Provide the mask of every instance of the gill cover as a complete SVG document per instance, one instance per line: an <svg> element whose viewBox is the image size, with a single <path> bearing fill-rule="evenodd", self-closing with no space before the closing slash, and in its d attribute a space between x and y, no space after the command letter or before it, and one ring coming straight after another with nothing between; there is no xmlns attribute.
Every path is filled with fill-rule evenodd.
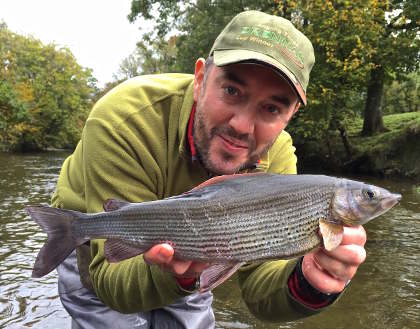
<svg viewBox="0 0 420 329"><path fill-rule="evenodd" d="M401 195L397 194L394 194L383 188L361 182L343 179L338 182L332 204L332 214L335 220L350 226L362 225L386 212L396 204L401 199Z"/></svg>

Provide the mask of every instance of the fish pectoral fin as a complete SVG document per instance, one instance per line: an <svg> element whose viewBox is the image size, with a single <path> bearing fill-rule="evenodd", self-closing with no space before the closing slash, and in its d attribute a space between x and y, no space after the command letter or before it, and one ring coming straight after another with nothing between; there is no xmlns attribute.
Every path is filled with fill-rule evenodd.
<svg viewBox="0 0 420 329"><path fill-rule="evenodd" d="M326 250L330 251L334 249L340 245L343 238L343 225L329 222L323 219L320 219L319 222L320 230L323 240L324 246Z"/></svg>
<svg viewBox="0 0 420 329"><path fill-rule="evenodd" d="M202 293L213 289L225 281L235 273L244 263L240 262L241 263L227 264L214 264L207 268L201 273L200 280L200 292Z"/></svg>
<svg viewBox="0 0 420 329"><path fill-rule="evenodd" d="M136 245L125 242L119 239L106 239L104 246L104 251L105 257L109 263L113 263L117 262L137 256L143 253L151 247L149 246Z"/></svg>
<svg viewBox="0 0 420 329"><path fill-rule="evenodd" d="M104 202L103 207L106 212L113 211L123 208L125 206L129 205L130 203L126 201L124 201L113 199L108 199Z"/></svg>

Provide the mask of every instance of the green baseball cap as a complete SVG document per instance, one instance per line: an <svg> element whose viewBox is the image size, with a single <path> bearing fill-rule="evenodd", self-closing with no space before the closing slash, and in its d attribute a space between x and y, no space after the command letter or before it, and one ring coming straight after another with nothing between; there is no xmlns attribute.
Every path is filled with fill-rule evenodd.
<svg viewBox="0 0 420 329"><path fill-rule="evenodd" d="M309 80L309 75L315 61L313 46L307 37L293 26L290 21L281 17L271 15L257 11L245 11L235 16L219 35L215 41L209 55L213 55L215 65L220 66L242 62L256 62L271 66L284 77L295 90L303 104L307 105L306 95L306 91Z"/></svg>

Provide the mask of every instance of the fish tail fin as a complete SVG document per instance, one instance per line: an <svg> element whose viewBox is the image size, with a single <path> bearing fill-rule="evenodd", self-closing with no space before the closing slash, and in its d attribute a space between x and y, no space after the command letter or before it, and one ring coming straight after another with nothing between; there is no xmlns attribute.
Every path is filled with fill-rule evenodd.
<svg viewBox="0 0 420 329"><path fill-rule="evenodd" d="M31 277L38 278L44 276L56 268L75 248L89 240L87 239L74 237L72 233L72 224L74 220L82 217L80 213L73 211L43 206L30 206L25 208L30 216L47 234L47 240L39 252L36 259Z"/></svg>

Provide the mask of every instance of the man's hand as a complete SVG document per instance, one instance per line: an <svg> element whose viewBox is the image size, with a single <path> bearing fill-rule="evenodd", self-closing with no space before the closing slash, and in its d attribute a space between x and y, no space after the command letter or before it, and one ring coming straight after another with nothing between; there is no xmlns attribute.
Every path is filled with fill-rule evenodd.
<svg viewBox="0 0 420 329"><path fill-rule="evenodd" d="M174 256L174 249L168 244L160 244L154 246L143 254L144 259L146 263L159 265L163 270L171 272L177 277L182 278L191 278L196 277L210 264L176 259Z"/></svg>
<svg viewBox="0 0 420 329"><path fill-rule="evenodd" d="M302 272L308 282L319 291L323 293L338 293L343 290L348 281L352 279L358 269L359 265L363 263L366 257L366 252L364 248L366 241L366 232L362 226L356 227L344 227L344 233L342 243L335 249L329 252L323 248L318 249L315 251L304 256L302 264Z"/></svg>

